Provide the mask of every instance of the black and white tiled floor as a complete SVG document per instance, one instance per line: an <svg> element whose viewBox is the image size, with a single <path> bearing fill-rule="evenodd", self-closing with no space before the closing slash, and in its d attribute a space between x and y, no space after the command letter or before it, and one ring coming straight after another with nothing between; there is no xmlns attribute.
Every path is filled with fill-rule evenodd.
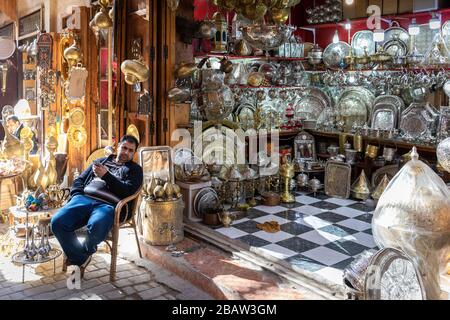
<svg viewBox="0 0 450 320"><path fill-rule="evenodd" d="M286 261L295 269L301 269L316 273L337 284L342 284L343 271L359 254L365 250L377 249L372 236L371 227L372 212L374 208L367 207L364 203L349 199L343 199L331 198L323 194L315 195L304 192L296 192L296 204L288 205L283 204L274 207L258 206L251 209L245 218L235 221L231 227L214 229L218 232L228 237L245 243L264 253ZM280 225L281 231L270 233L259 229L256 225L268 221L277 221Z"/></svg>

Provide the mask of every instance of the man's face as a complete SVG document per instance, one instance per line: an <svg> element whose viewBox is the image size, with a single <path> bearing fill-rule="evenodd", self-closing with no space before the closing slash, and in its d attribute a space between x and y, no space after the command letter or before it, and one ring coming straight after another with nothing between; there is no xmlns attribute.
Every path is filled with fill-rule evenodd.
<svg viewBox="0 0 450 320"><path fill-rule="evenodd" d="M117 157L120 162L124 163L132 160L136 151L136 145L127 141L126 141L119 144L118 149Z"/></svg>
<svg viewBox="0 0 450 320"><path fill-rule="evenodd" d="M12 134L14 133L19 126L19 123L14 122L16 121L10 120L8 121L7 122L7 128L9 133Z"/></svg>

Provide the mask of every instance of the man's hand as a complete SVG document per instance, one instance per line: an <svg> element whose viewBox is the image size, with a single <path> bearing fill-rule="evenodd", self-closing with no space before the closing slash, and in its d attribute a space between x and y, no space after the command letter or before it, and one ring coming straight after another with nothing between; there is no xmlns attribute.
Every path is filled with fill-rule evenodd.
<svg viewBox="0 0 450 320"><path fill-rule="evenodd" d="M94 164L93 167L93 171L96 176L100 178L101 178L108 172L107 168L103 165L99 164Z"/></svg>

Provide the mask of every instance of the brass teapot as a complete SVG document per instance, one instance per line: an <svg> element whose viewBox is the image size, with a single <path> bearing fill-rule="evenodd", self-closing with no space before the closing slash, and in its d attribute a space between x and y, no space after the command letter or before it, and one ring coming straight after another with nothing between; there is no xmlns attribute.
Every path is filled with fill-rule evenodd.
<svg viewBox="0 0 450 320"><path fill-rule="evenodd" d="M220 222L227 228L231 226L232 224L236 219L236 214L232 212L228 211L221 211L223 212L219 212L218 215Z"/></svg>
<svg viewBox="0 0 450 320"><path fill-rule="evenodd" d="M58 208L62 206L65 201L69 198L70 194L70 189L68 188L61 188L60 186L56 185L52 185L47 188L46 193L48 196L53 208Z"/></svg>

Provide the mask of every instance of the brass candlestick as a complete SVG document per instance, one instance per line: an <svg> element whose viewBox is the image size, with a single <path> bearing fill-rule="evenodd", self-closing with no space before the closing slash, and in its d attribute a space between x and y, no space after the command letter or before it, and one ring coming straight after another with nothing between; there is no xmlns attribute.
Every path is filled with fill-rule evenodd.
<svg viewBox="0 0 450 320"><path fill-rule="evenodd" d="M280 171L280 177L284 179L284 190L281 196L281 201L284 203L291 203L295 202L295 198L290 192L290 181L295 175L294 167L292 163L285 158L285 160L283 165L281 166Z"/></svg>

